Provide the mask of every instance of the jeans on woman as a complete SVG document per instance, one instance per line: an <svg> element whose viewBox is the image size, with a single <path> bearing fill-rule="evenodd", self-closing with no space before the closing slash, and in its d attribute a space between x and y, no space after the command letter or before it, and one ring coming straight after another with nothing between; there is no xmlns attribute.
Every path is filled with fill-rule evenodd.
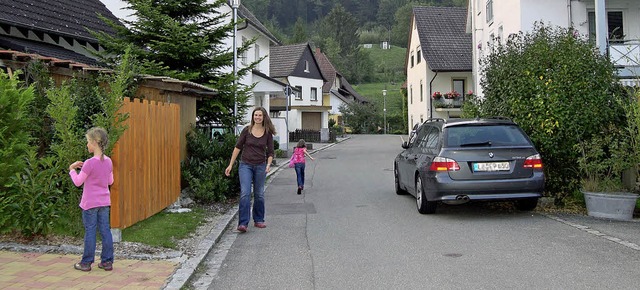
<svg viewBox="0 0 640 290"><path fill-rule="evenodd" d="M301 163L295 163L295 169L297 177L297 181L298 187L304 188L305 172L305 163Z"/></svg>
<svg viewBox="0 0 640 290"><path fill-rule="evenodd" d="M255 223L261 223L265 221L265 210L264 187L266 176L266 163L256 165L240 162L239 167L239 175L241 191L239 209L239 225L248 225L250 220L251 199L252 185L254 198L253 207L253 219Z"/></svg>
<svg viewBox="0 0 640 290"><path fill-rule="evenodd" d="M105 206L103 207L98 207L82 211L82 218L85 229L84 244L84 251L81 263L90 264L94 262L94 259L96 247L96 231L100 232L102 243L101 258L101 262L113 262L114 258L114 253L112 236L110 230L110 206Z"/></svg>

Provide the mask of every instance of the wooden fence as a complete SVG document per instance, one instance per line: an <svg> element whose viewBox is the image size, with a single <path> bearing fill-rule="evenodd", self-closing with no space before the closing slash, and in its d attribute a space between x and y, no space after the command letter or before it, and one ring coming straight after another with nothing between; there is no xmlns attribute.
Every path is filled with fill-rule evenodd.
<svg viewBox="0 0 640 290"><path fill-rule="evenodd" d="M114 164L114 183L111 188L111 228L126 228L159 212L178 199L180 192L180 105L136 100L131 101L126 97L121 111L129 114L129 118L126 122L128 128L116 144L111 156Z"/></svg>

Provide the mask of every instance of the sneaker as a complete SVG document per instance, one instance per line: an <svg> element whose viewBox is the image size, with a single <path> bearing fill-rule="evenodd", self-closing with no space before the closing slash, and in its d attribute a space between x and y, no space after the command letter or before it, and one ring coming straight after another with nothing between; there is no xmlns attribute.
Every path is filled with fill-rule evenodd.
<svg viewBox="0 0 640 290"><path fill-rule="evenodd" d="M239 225L237 228L238 231L242 233L246 232L247 230L247 226L243 225Z"/></svg>
<svg viewBox="0 0 640 290"><path fill-rule="evenodd" d="M102 262L98 264L98 266L99 268L104 270L107 271L111 271L113 269L112 262Z"/></svg>
<svg viewBox="0 0 640 290"><path fill-rule="evenodd" d="M263 222L256 222L254 225L255 227L260 228L266 228L266 224Z"/></svg>
<svg viewBox="0 0 640 290"><path fill-rule="evenodd" d="M297 192L298 195L300 195L302 191L302 188L300 187L298 187Z"/></svg>
<svg viewBox="0 0 640 290"><path fill-rule="evenodd" d="M89 263L84 263L80 262L75 264L74 267L77 270L84 271L86 272L91 271L91 264Z"/></svg>

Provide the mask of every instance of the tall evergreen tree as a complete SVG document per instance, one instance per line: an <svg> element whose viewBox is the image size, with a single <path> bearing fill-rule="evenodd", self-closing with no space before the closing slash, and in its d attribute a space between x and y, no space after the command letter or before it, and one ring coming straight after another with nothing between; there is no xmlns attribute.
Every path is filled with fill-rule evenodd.
<svg viewBox="0 0 640 290"><path fill-rule="evenodd" d="M121 20L127 27L119 25L105 18L101 19L116 30L116 36L100 33L94 33L106 51L99 54L105 63L112 66L124 52L127 47L131 47L131 54L143 65L142 72L147 74L168 76L209 86L218 90L218 96L201 101L198 106L199 123L217 122L230 126L236 122L233 118L234 98L234 90L238 93L239 112L246 110L245 104L251 88L243 86L234 87L234 75L229 68L233 65L233 50L225 46L225 39L232 36L234 23L225 21L228 16L219 12L222 5L228 5L226 0L218 0L212 3L206 0L124 0L133 12L134 20ZM246 74L256 65L252 64L238 70L238 78ZM247 50L252 43L248 42L238 48L238 55Z"/></svg>
<svg viewBox="0 0 640 290"><path fill-rule="evenodd" d="M293 37L290 39L289 43L294 44L307 42L309 40L308 37L306 30L306 24L304 20L300 17L299 16L295 24L294 29Z"/></svg>

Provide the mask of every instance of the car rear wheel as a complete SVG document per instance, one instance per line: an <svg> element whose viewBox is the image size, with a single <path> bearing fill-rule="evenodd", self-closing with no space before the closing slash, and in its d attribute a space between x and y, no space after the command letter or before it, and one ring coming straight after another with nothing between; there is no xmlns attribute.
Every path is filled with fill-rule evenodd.
<svg viewBox="0 0 640 290"><path fill-rule="evenodd" d="M529 198L527 199L523 199L516 201L516 207L518 210L525 211L531 211L535 209L537 205L538 201L538 198Z"/></svg>
<svg viewBox="0 0 640 290"><path fill-rule="evenodd" d="M399 175L397 165L394 165L394 171L395 187L395 191L397 195L407 195L405 194L409 193L400 186Z"/></svg>
<svg viewBox="0 0 640 290"><path fill-rule="evenodd" d="M421 177L418 176L418 177L416 181L416 199L418 212L422 214L431 214L435 213L437 202L432 201L428 201L424 194Z"/></svg>

